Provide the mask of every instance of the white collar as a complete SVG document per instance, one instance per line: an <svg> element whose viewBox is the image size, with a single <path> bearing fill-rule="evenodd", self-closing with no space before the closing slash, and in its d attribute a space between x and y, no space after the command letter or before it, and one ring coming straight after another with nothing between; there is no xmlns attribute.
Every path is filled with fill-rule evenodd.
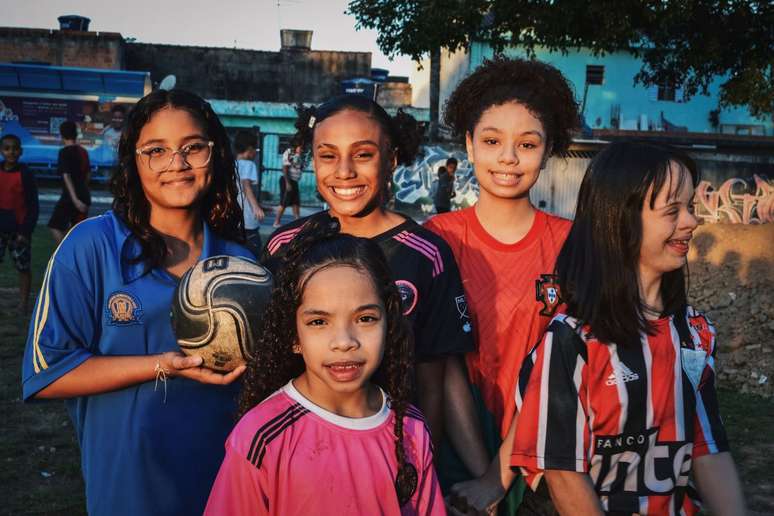
<svg viewBox="0 0 774 516"><path fill-rule="evenodd" d="M353 430L371 430L381 425L386 422L390 414L390 409L385 392L379 386L379 390L382 396L382 404L380 409L373 415L361 418L351 418L339 415L322 408L305 397L297 390L291 379L281 390L292 399L310 411L325 420L337 426Z"/></svg>

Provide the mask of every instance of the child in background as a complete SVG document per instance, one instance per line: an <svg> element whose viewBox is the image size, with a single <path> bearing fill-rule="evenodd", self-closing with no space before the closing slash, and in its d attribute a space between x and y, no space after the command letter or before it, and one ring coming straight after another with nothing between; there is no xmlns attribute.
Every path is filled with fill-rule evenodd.
<svg viewBox="0 0 774 516"><path fill-rule="evenodd" d="M560 302L552 276L556 257L569 229L570 221L539 211L531 203L529 193L550 156L563 154L570 144L572 131L578 127L578 113L572 90L563 75L552 66L537 61L498 59L485 63L459 84L446 105L446 123L465 138L468 156L480 188L479 200L474 207L436 216L426 222L426 227L442 236L449 244L459 265L477 342L477 350L467 355L467 364L482 413L483 424L489 438L490 453L496 454L501 441L509 432L515 411L514 387L524 357L540 338ZM458 484L452 491L463 511L468 507L483 511L502 497L500 485L501 465L505 465L504 475L510 475L508 464L511 449L507 447L493 462L486 475L495 491L487 492L476 482ZM514 513L524 484L519 483L508 498L507 512Z"/></svg>
<svg viewBox="0 0 774 516"><path fill-rule="evenodd" d="M263 316L263 327L246 374L240 403L243 416L226 442L226 455L212 490L205 515L238 514L283 515L320 514L356 515L375 514L446 514L433 464L431 440L422 416L409 402L413 366L411 333L402 314L400 296L379 246L369 240L338 233L338 224L310 221L292 243L284 256L273 297Z"/></svg>
<svg viewBox="0 0 774 516"><path fill-rule="evenodd" d="M34 173L18 161L23 151L20 138L12 134L4 134L0 140L0 150L3 160L0 164L0 260L1 262L7 249L18 272L20 297L18 308L21 315L28 313L31 282L31 235L37 222L39 209L37 188Z"/></svg>
<svg viewBox="0 0 774 516"><path fill-rule="evenodd" d="M745 514L741 489L719 412L715 387L715 330L705 316L687 305L684 269L692 235L698 224L693 212L694 189L699 179L695 164L685 153L658 145L623 142L611 144L593 159L580 188L575 221L557 260L558 279L566 304L566 314L555 316L542 342L524 363L516 397L520 410L510 464L524 468L530 486L539 492L524 494L523 514L697 514L696 498L697 489L712 514Z"/></svg>
<svg viewBox="0 0 774 516"><path fill-rule="evenodd" d="M64 145L58 155L58 172L62 176L63 186L62 193L54 209L48 224L56 243L60 243L68 231L76 224L86 219L91 199L88 185L90 176L90 163L87 151L81 146L77 144L77 125L71 121L66 121L61 124L59 129Z"/></svg>
<svg viewBox="0 0 774 516"><path fill-rule="evenodd" d="M237 163L239 195L239 202L244 214L244 225L247 245L258 259L262 248L260 232L260 224L264 217L264 213L252 187L258 184L258 171L254 161L257 153L257 138L254 132L243 130L236 134L234 142L234 149L236 153Z"/></svg>
<svg viewBox="0 0 774 516"><path fill-rule="evenodd" d="M445 213L451 211L451 200L456 194L454 190L454 178L458 163L456 158L451 157L446 160L445 166L440 167L438 171L438 179L434 199L435 208L437 213Z"/></svg>

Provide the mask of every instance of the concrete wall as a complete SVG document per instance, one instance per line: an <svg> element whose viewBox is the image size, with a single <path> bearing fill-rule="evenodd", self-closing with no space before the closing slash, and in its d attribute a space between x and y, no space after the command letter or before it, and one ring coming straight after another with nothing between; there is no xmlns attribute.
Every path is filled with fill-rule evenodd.
<svg viewBox="0 0 774 516"><path fill-rule="evenodd" d="M118 70L124 67L124 40L119 33L66 31L55 30L0 27L0 62L37 62L60 66L113 69Z"/></svg>
<svg viewBox="0 0 774 516"><path fill-rule="evenodd" d="M719 117L720 128L714 128L709 121L709 112L718 108L721 82L720 77L711 84L707 95L697 95L683 102L682 93L678 91L675 101L658 100L657 88L635 85L633 79L640 69L643 62L627 53L618 53L596 57L585 51L571 51L566 54L548 52L537 49L537 58L552 64L562 71L574 87L577 101L581 104L584 94L586 65L604 65L604 85L589 87L584 114L587 125L593 129L656 130L663 127L661 114L672 124L684 127L691 132L715 132L721 130L733 135L737 129L740 134L746 134L743 126L752 126L753 134L774 136L774 122L771 118L763 119L753 118L745 107L728 108L720 110ZM461 80L482 63L484 59L493 58L494 50L485 43L472 42L469 51L459 50L454 53L442 52L441 67L440 103L442 115L445 102ZM429 58L418 63L417 69L411 78L413 89L413 105L422 107L429 106ZM523 57L525 53L515 47L504 50L505 55L513 57ZM617 128L612 121L614 111L619 111Z"/></svg>
<svg viewBox="0 0 774 516"><path fill-rule="evenodd" d="M585 121L590 128L611 128L633 130L657 130L662 127L661 114L672 124L684 127L691 132L716 132L709 120L709 112L719 107L721 76L710 85L708 95L698 94L688 100L682 100L682 93L678 92L675 101L658 100L657 88L635 85L633 79L642 67L642 61L630 54L622 52L596 57L585 51L571 51L566 54L537 49L537 58L556 66L564 74L574 87L577 101L581 102L584 94L586 65L601 65L605 67L604 84L589 86L585 109ZM745 107L721 109L719 116L721 126L727 125L731 134L734 126L756 126L761 135L774 135L774 120L753 118ZM494 53L490 46L475 42L471 44L470 61L470 70L476 69L486 58L491 58ZM524 52L516 48L510 48L503 51L506 56L523 58ZM618 128L612 123L613 113L616 108L620 110Z"/></svg>
<svg viewBox="0 0 774 516"><path fill-rule="evenodd" d="M178 87L190 89L207 98L235 100L259 100L273 102L321 102L340 92L340 81L346 78L370 75L371 52L353 52L286 50L276 52L221 48L129 43L126 46L126 69L150 71L152 80L156 82L171 74L176 75Z"/></svg>

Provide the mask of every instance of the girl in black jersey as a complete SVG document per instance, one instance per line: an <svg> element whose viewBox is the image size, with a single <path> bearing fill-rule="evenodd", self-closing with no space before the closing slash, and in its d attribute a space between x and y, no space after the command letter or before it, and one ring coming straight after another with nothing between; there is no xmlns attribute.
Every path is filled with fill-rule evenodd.
<svg viewBox="0 0 774 516"><path fill-rule="evenodd" d="M404 314L409 318L415 334L417 366L417 401L429 424L434 442L438 443L446 433L472 475L480 475L486 469L488 458L481 437L463 363L463 354L473 350L472 330L458 269L448 245L444 241L409 218L385 207L390 196L392 173L399 164L407 165L412 163L418 150L421 134L414 119L400 111L393 118L373 100L357 95L345 95L309 109L299 108L296 137L311 154L318 190L330 209L310 217L337 218L341 232L371 239L377 242L386 256L402 298ZM265 249L263 262L271 269L276 269L278 255L300 230L306 219L300 219L275 231Z"/></svg>

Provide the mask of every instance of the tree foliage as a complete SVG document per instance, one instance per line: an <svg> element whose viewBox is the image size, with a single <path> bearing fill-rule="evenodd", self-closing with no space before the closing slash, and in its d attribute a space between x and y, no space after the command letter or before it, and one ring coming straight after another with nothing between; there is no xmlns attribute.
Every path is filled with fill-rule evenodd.
<svg viewBox="0 0 774 516"><path fill-rule="evenodd" d="M377 29L379 47L387 55L405 54L419 60L435 48L457 49L468 46L472 40L487 42L498 52L509 46L519 47L532 57L538 47L561 52L584 48L598 55L626 50L642 59L643 65L634 80L646 84L681 84L687 97L700 93L707 94L710 83L721 78L720 105L748 105L754 116L774 115L774 1L770 0L352 0L348 12L356 17L358 28Z"/></svg>

